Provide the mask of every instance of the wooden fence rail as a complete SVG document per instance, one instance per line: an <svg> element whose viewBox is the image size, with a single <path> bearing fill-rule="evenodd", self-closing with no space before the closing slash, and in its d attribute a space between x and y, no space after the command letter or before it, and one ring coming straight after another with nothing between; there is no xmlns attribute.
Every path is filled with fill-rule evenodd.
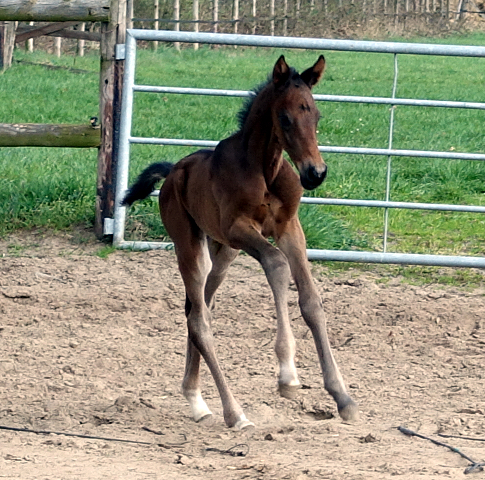
<svg viewBox="0 0 485 480"><path fill-rule="evenodd" d="M0 21L35 21L39 22L46 21L50 22L67 21L75 20L80 21L96 21L107 22L109 18L110 7L109 0L38 0L34 1L28 0L0 0Z"/></svg>
<svg viewBox="0 0 485 480"><path fill-rule="evenodd" d="M75 125L61 124L57 125L49 124L8 124L0 123L0 147L59 147L82 148L91 148L100 146L100 129L89 125Z"/></svg>
<svg viewBox="0 0 485 480"><path fill-rule="evenodd" d="M100 127L89 125L4 124L0 124L0 146L46 146L53 147L98 148L98 163L95 208L95 232L98 237L104 236L104 219L113 217L114 201L114 167L116 163L116 141L118 136L124 61L116 58L116 45L125 43L127 0L0 0L0 68L8 67L4 60L11 61L11 55L15 42L15 32L18 21L51 22L50 25L25 29L19 32L16 42L23 42L34 37L47 34L59 37L66 36L89 40L100 40L99 116L100 120ZM67 30L67 27L87 21L92 22L101 21L101 32L95 36L88 32Z"/></svg>

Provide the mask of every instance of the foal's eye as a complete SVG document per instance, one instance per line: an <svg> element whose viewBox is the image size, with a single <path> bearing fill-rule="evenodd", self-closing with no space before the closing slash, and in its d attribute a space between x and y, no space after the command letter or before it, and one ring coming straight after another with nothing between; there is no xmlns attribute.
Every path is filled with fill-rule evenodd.
<svg viewBox="0 0 485 480"><path fill-rule="evenodd" d="M288 115L284 114L279 115L279 119L281 126L284 130L288 130L291 126L292 124L291 120Z"/></svg>

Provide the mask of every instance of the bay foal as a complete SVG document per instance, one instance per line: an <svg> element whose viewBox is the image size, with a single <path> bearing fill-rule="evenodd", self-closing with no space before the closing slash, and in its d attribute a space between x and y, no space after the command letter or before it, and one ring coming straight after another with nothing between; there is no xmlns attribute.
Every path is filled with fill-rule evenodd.
<svg viewBox="0 0 485 480"><path fill-rule="evenodd" d="M300 75L281 56L276 63L271 77L240 114L240 131L221 141L214 150L202 150L185 157L176 164L157 163L147 168L128 192L123 202L126 206L150 194L157 182L166 177L159 198L162 221L174 243L179 267L186 289L185 313L187 317L188 333L186 365L182 388L195 420L199 421L212 413L201 396L199 369L201 354L207 364L214 379L222 401L224 418L227 426L241 429L251 424L231 392L217 360L211 328L211 308L215 293L239 250L243 250L260 262L273 292L277 315L277 335L275 349L279 363L279 391L282 396L292 398L300 386L294 361L295 341L290 326L287 303L288 288L291 274L297 287L301 312L314 337L326 389L335 400L341 417L349 421L358 418L358 406L348 394L330 348L322 304L311 277L306 255L306 243L297 213L303 188L311 190L319 186L325 179L327 168L318 151L316 132L319 113L310 90L324 74L325 59L321 55L315 64ZM283 158L283 151L287 152L299 173L299 178L288 161ZM273 237L277 247L268 242L267 237Z"/></svg>

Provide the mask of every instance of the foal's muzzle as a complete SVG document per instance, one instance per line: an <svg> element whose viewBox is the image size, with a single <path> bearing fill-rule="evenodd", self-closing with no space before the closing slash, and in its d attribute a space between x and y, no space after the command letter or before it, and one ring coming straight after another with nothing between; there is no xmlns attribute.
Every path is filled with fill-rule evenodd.
<svg viewBox="0 0 485 480"><path fill-rule="evenodd" d="M326 177L327 173L327 166L324 164L316 168L315 166L311 165L305 170L300 173L300 181L303 188L308 190L312 190L320 186Z"/></svg>

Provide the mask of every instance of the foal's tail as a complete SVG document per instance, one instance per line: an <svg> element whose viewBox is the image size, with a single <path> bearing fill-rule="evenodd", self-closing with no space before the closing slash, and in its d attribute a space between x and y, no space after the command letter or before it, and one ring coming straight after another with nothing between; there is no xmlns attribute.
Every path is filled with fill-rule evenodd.
<svg viewBox="0 0 485 480"><path fill-rule="evenodd" d="M155 185L164 178L166 178L173 168L173 164L166 162L162 162L158 163L155 163L146 168L139 176L136 181L129 190L122 201L122 205L127 206L132 205L135 201L143 199L150 195L154 189Z"/></svg>

